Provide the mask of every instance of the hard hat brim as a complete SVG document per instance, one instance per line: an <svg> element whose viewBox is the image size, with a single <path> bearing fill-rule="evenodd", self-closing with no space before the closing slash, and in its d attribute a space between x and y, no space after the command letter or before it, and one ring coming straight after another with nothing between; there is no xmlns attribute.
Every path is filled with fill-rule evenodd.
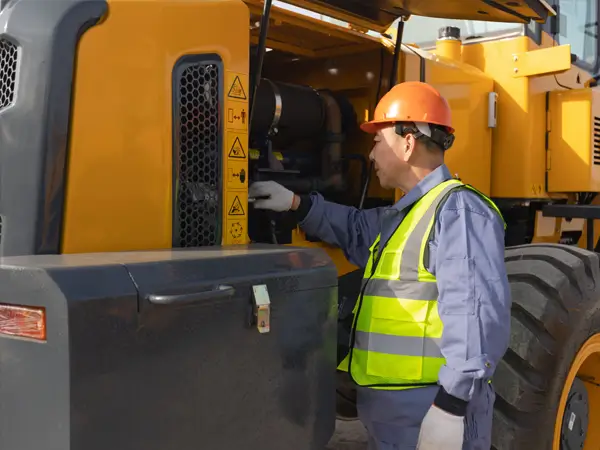
<svg viewBox="0 0 600 450"><path fill-rule="evenodd" d="M360 126L361 130L365 132L370 134L374 134L380 129L384 127L385 125L392 126L394 122L385 120L373 120L371 121L362 123Z"/></svg>
<svg viewBox="0 0 600 450"><path fill-rule="evenodd" d="M388 126L393 126L393 124L400 121L378 120L373 120L371 121L362 123L360 126L361 130L367 133L371 134L375 134L379 129L383 128L387 125ZM456 130L452 127L446 127L450 134L453 134ZM427 123L437 125L438 123L432 121L430 122L424 122Z"/></svg>

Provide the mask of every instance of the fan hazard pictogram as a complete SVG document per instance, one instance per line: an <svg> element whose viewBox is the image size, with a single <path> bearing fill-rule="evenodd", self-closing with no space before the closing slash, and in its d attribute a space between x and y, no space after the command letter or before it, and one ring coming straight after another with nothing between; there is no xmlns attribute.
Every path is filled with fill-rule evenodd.
<svg viewBox="0 0 600 450"><path fill-rule="evenodd" d="M245 215L245 213L241 202L238 196L236 195L229 209L228 215L233 216L241 216Z"/></svg>
<svg viewBox="0 0 600 450"><path fill-rule="evenodd" d="M228 97L242 100L246 100L247 99L246 94L239 76L235 76L234 80L232 84L228 93Z"/></svg>
<svg viewBox="0 0 600 450"><path fill-rule="evenodd" d="M246 158L246 155L242 144L240 139L236 135L236 137L231 147L230 151L228 155L231 158L239 159L243 159Z"/></svg>
<svg viewBox="0 0 600 450"><path fill-rule="evenodd" d="M243 231L243 227L241 223L239 222L235 222L231 224L230 229L230 233L233 239L239 239L242 235Z"/></svg>

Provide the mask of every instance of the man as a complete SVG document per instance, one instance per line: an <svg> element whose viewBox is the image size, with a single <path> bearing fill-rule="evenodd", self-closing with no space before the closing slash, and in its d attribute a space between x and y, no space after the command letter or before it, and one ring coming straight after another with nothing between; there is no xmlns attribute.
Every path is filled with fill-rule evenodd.
<svg viewBox="0 0 600 450"><path fill-rule="evenodd" d="M368 429L371 450L406 449L433 450L490 449L493 407L495 394L490 380L508 345L510 322L510 295L504 260L504 223L499 211L488 197L452 178L444 162L444 152L450 148L454 138L449 105L435 89L425 83L405 82L393 87L378 103L373 120L362 125L362 130L374 134L375 144L370 154L380 183L385 188L399 188L406 194L392 207L361 210L328 202L318 193L300 197L275 182L256 182L250 188L250 196L270 196L254 203L254 207L280 211L295 210L302 230L343 249L348 259L365 270L362 290L357 300L349 354L339 367L346 370L357 385L357 405L360 419Z"/></svg>

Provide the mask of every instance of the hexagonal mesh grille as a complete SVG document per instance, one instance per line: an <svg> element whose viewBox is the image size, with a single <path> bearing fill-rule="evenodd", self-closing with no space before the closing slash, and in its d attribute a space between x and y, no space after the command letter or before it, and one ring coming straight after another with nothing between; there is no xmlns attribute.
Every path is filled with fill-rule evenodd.
<svg viewBox="0 0 600 450"><path fill-rule="evenodd" d="M15 89L17 66L17 47L13 44L5 39L0 39L0 109L6 108L8 106L14 101Z"/></svg>
<svg viewBox="0 0 600 450"><path fill-rule="evenodd" d="M220 67L212 62L201 61L183 64L177 69L175 78L177 99L175 107L175 122L176 126L175 153L178 157L178 185L176 189L176 203L177 211L174 217L174 246L191 247L214 245L220 243L221 199L221 163L220 108Z"/></svg>

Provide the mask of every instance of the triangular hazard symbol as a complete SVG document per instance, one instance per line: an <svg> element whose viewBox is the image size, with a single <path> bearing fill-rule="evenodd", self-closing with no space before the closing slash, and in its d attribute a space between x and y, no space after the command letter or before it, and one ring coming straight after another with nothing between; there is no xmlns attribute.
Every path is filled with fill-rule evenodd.
<svg viewBox="0 0 600 450"><path fill-rule="evenodd" d="M229 210L228 215L241 216L245 215L245 213L242 205L240 201L238 196L236 196Z"/></svg>
<svg viewBox="0 0 600 450"><path fill-rule="evenodd" d="M246 158L246 155L239 137L236 137L228 155L231 158L235 158L242 159Z"/></svg>
<svg viewBox="0 0 600 450"><path fill-rule="evenodd" d="M240 79L239 76L236 76L229 91L228 96L228 97L233 98L245 100L247 99L246 94L244 90Z"/></svg>

